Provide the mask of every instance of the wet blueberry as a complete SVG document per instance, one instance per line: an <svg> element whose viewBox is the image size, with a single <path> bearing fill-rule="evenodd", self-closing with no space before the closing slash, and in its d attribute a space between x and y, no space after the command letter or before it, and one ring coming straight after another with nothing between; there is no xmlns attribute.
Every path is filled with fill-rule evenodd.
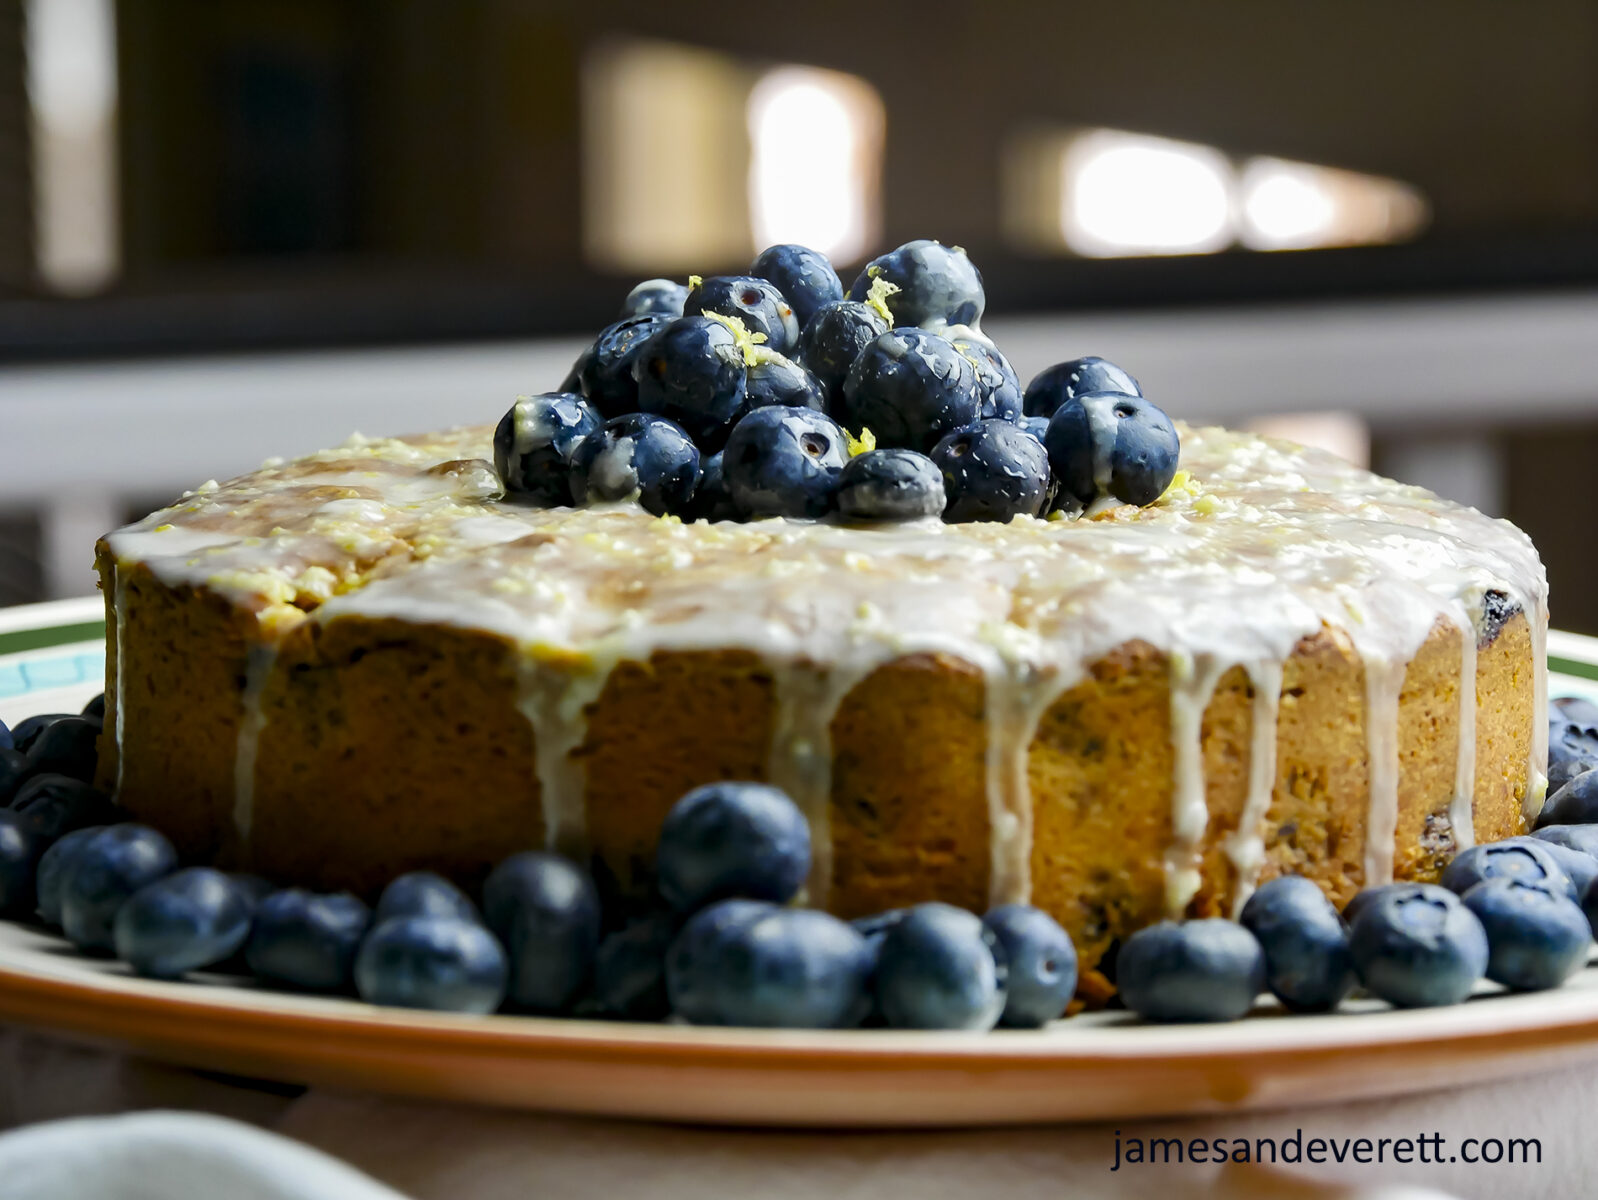
<svg viewBox="0 0 1598 1200"><path fill-rule="evenodd" d="M354 976L358 993L371 1004L429 1010L483 1014L496 1011L504 997L507 974L506 955L491 933L475 922L440 916L411 916L390 920L376 926L364 941L355 959Z"/></svg>
<svg viewBox="0 0 1598 1200"><path fill-rule="evenodd" d="M838 506L844 517L857 521L900 521L939 516L947 503L943 476L932 460L916 451L900 448L874 450L855 456L844 466L839 485Z"/></svg>
<svg viewBox="0 0 1598 1200"><path fill-rule="evenodd" d="M847 924L820 910L773 909L726 926L710 954L679 955L675 942L668 960L669 994L678 1015L698 1024L777 1028L843 1028L859 1024L866 1011L872 960L864 938Z"/></svg>
<svg viewBox="0 0 1598 1200"><path fill-rule="evenodd" d="M687 513L699 478L700 452L682 428L665 418L642 413L634 413L609 420L600 430L579 441L571 462L572 499L579 505L635 499L646 511L658 516Z"/></svg>
<svg viewBox="0 0 1598 1200"><path fill-rule="evenodd" d="M1582 908L1567 897L1509 879L1492 879L1476 885L1465 894L1463 904L1478 918L1485 932L1489 949L1486 977L1511 989L1527 991L1556 988L1585 965L1593 937Z"/></svg>
<svg viewBox="0 0 1598 1200"><path fill-rule="evenodd" d="M68 833L50 845L38 862L36 877L36 912L41 921L57 929L61 923L61 882L74 858L82 847L106 826L90 826Z"/></svg>
<svg viewBox="0 0 1598 1200"><path fill-rule="evenodd" d="M80 847L67 861L60 883L62 927L67 938L80 949L90 951L110 951L114 949L114 921L119 908L137 891L177 869L177 854L169 841L157 831L145 826L128 823L106 827Z"/></svg>
<svg viewBox="0 0 1598 1200"><path fill-rule="evenodd" d="M1397 1007L1428 1007L1462 1002L1487 969L1489 950L1486 935L1479 920L1451 890L1430 884L1404 884L1386 887L1361 908L1350 929L1350 950L1361 981L1370 992Z"/></svg>
<svg viewBox="0 0 1598 1200"><path fill-rule="evenodd" d="M905 447L927 453L944 436L976 421L982 402L975 368L949 341L935 334L912 328L897 328L879 336L861 351L844 382L841 419L851 430L871 429L881 447Z"/></svg>
<svg viewBox="0 0 1598 1200"><path fill-rule="evenodd" d="M1535 822L1537 829L1552 825L1587 825L1598 824L1598 767L1576 775L1548 797Z"/></svg>
<svg viewBox="0 0 1598 1200"><path fill-rule="evenodd" d="M1007 522L1019 515L1038 516L1046 507L1050 494L1049 460L1044 447L1017 425L1005 420L984 420L949 434L932 449L931 458L942 474L948 503L943 516L951 523L986 521Z"/></svg>
<svg viewBox="0 0 1598 1200"><path fill-rule="evenodd" d="M585 358L579 360L577 390L593 404L606 420L638 410L638 389L634 372L634 360L644 345L674 319L662 314L647 314L618 321L601 332Z"/></svg>
<svg viewBox="0 0 1598 1200"><path fill-rule="evenodd" d="M630 317L645 315L664 315L670 317L682 316L689 290L687 286L666 278L656 278L643 281L633 287L624 300L618 318L624 320Z"/></svg>
<svg viewBox="0 0 1598 1200"><path fill-rule="evenodd" d="M417 916L448 917L469 921L481 921L478 910L469 897L456 885L434 872L419 870L400 875L387 885L380 896L372 915L373 925L397 918Z"/></svg>
<svg viewBox="0 0 1598 1200"><path fill-rule="evenodd" d="M495 465L506 492L549 507L571 504L569 462L578 441L601 427L603 420L598 411L579 395L547 393L538 396L520 397L501 420L494 435Z"/></svg>
<svg viewBox="0 0 1598 1200"><path fill-rule="evenodd" d="M797 244L782 244L769 247L756 258L748 274L767 280L776 286L788 302L801 329L805 328L823 305L843 299L842 284L829 259L819 252Z"/></svg>
<svg viewBox="0 0 1598 1200"><path fill-rule="evenodd" d="M1355 984L1347 926L1316 883L1301 876L1282 876L1264 883L1249 899L1240 915L1240 923L1256 937L1265 956L1267 988L1292 1011L1331 1011L1348 996Z"/></svg>
<svg viewBox="0 0 1598 1200"><path fill-rule="evenodd" d="M693 315L676 319L662 329L634 359L633 369L638 391L638 408L677 423L702 449L714 451L724 443L729 429L746 409L747 359L755 353L743 330L732 324L706 316Z"/></svg>
<svg viewBox="0 0 1598 1200"><path fill-rule="evenodd" d="M1003 950L1007 965L1007 997L999 1024L1017 1028L1038 1028L1062 1016L1074 992L1077 976L1077 960L1074 945L1065 930L1046 912L1026 904L1008 904L993 909L982 919L985 926L994 934Z"/></svg>
<svg viewBox="0 0 1598 1200"><path fill-rule="evenodd" d="M1148 1020L1162 1022L1204 1022L1237 1020L1248 1013L1266 981L1265 956L1255 936L1237 923L1219 919L1204 919L1180 923L1164 922L1137 931L1122 946L1116 962L1116 976L1121 998L1129 1010Z"/></svg>
<svg viewBox="0 0 1598 1200"><path fill-rule="evenodd" d="M845 300L824 305L805 327L801 340L800 361L820 382L826 394L828 411L840 411L844 383L854 362L864 348L889 329L889 321L876 308L863 303Z"/></svg>
<svg viewBox="0 0 1598 1200"><path fill-rule="evenodd" d="M14 749L0 749L0 807L9 805L22 786L32 775L32 767L26 755Z"/></svg>
<svg viewBox="0 0 1598 1200"><path fill-rule="evenodd" d="M772 405L808 408L824 412L826 405L826 394L819 380L807 370L789 358L759 347L754 352L754 362L747 368L746 393L748 407L754 408Z"/></svg>
<svg viewBox="0 0 1598 1200"><path fill-rule="evenodd" d="M979 415L983 419L996 419L1016 423L1022 415L1023 393L1016 373L1002 353L986 338L972 334L958 335L951 329L946 332L955 348L971 362L977 374L980 399Z"/></svg>
<svg viewBox="0 0 1598 1200"><path fill-rule="evenodd" d="M742 931L766 915L779 911L776 905L764 901L732 899L711 904L693 915L681 928L668 949L665 966L668 997L672 1012L695 1024L718 1024L725 1007L720 991L727 977L725 961L738 951Z"/></svg>
<svg viewBox="0 0 1598 1200"><path fill-rule="evenodd" d="M841 473L847 460L847 444L843 429L826 414L803 408L769 406L753 410L734 427L723 456L723 472L738 512L747 517L813 518L825 515L835 507Z"/></svg>
<svg viewBox="0 0 1598 1200"><path fill-rule="evenodd" d="M737 520L739 513L726 482L723 468L724 452L719 451L703 460L702 474L691 504L690 511L694 520L718 521Z"/></svg>
<svg viewBox="0 0 1598 1200"><path fill-rule="evenodd" d="M1040 444L1044 444L1048 425L1048 419L1041 417L1022 415L1017 422L1018 427L1036 439Z"/></svg>
<svg viewBox="0 0 1598 1200"><path fill-rule="evenodd" d="M37 736L52 724L77 714L55 713L32 715L17 723L11 730L14 749L26 753Z"/></svg>
<svg viewBox="0 0 1598 1200"><path fill-rule="evenodd" d="M799 326L794 310L781 291L771 282L755 276L718 276L705 278L690 288L685 307L687 314L714 314L739 320L750 334L764 334L764 345L786 356L798 348Z"/></svg>
<svg viewBox="0 0 1598 1200"><path fill-rule="evenodd" d="M163 979L177 979L190 972L203 969L224 961L243 945L250 932L252 906L243 892L227 875L208 866L180 870L139 888L118 910L113 924L116 956L131 966L137 974Z"/></svg>
<svg viewBox="0 0 1598 1200"><path fill-rule="evenodd" d="M512 855L497 866L484 885L484 910L490 926L501 939L510 958L509 999L519 1008L531 1012L558 1013L568 1008L591 976L601 928L600 900L592 879L572 862L556 854L533 851Z"/></svg>
<svg viewBox="0 0 1598 1200"><path fill-rule="evenodd" d="M0 810L0 916L16 917L25 915L34 907L36 896L36 873L39 863L49 844L22 816L8 810Z"/></svg>
<svg viewBox="0 0 1598 1200"><path fill-rule="evenodd" d="M1559 892L1573 900L1578 897L1573 882L1560 865L1550 845L1531 838L1516 838L1510 840L1473 847L1458 854L1443 871L1438 883L1453 892L1462 896L1478 883L1490 878L1508 878Z"/></svg>
<svg viewBox="0 0 1598 1200"><path fill-rule="evenodd" d="M81 713L83 717L99 723L103 726L106 706L106 697L103 691L86 703Z"/></svg>
<svg viewBox="0 0 1598 1200"><path fill-rule="evenodd" d="M1044 440L1058 488L1057 504L1069 511L1080 510L1103 496L1139 506L1151 504L1163 494L1175 475L1179 453L1179 438L1167 414L1141 397L1115 393L1093 393L1066 401L1053 414Z"/></svg>
<svg viewBox="0 0 1598 1200"><path fill-rule="evenodd" d="M1034 377L1025 390L1023 411L1028 415L1049 418L1065 402L1087 395L1110 393L1142 396L1141 388L1131 375L1116 365L1096 356L1089 356L1050 366Z"/></svg>
<svg viewBox="0 0 1598 1200"><path fill-rule="evenodd" d="M875 986L877 1003L888 1024L896 1028L988 1031L997 1023L1006 1006L1008 966L1000 940L976 915L943 903L927 903L914 906L885 931L877 960Z"/></svg>
<svg viewBox="0 0 1598 1200"><path fill-rule="evenodd" d="M808 875L812 858L809 824L792 800L782 790L760 783L722 782L695 788L675 803L662 825L656 861L659 891L676 912L690 912L716 900L735 897L784 903L796 895Z"/></svg>
<svg viewBox="0 0 1598 1200"><path fill-rule="evenodd" d="M118 810L102 792L82 780L59 774L41 774L28 777L11 800L11 810L23 816L48 841L53 841L74 830L97 824L111 824L119 819Z"/></svg>
<svg viewBox="0 0 1598 1200"><path fill-rule="evenodd" d="M855 280L848 295L852 301L866 301L878 279L890 286L884 299L896 326L919 326L935 329L948 325L976 326L986 308L982 277L963 249L924 239L910 242L871 261Z"/></svg>
<svg viewBox="0 0 1598 1200"><path fill-rule="evenodd" d="M358 897L345 893L320 895L301 889L286 889L269 894L258 904L244 955L250 970L265 984L313 992L347 992L353 989L353 970L358 949L371 924L372 912Z"/></svg>
<svg viewBox="0 0 1598 1200"><path fill-rule="evenodd" d="M605 1015L632 1020L654 1021L664 1018L671 1011L665 980L666 956L680 928L680 916L670 912L658 912L642 918L604 938L598 949L594 965L594 996L598 1010Z"/></svg>

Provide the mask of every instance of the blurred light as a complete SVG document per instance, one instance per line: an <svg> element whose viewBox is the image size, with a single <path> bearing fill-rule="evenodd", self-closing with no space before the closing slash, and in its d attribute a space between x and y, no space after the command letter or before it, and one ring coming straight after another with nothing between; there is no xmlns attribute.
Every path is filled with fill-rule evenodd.
<svg viewBox="0 0 1598 1200"><path fill-rule="evenodd" d="M32 120L37 268L42 282L54 291L80 294L104 288L116 275L120 261L116 145L117 72L114 0L28 0L25 14L27 81Z"/></svg>
<svg viewBox="0 0 1598 1200"><path fill-rule="evenodd" d="M878 187L884 119L880 97L867 83L851 75L804 67L782 67L763 74L750 93L747 110L751 155L748 190L751 228L755 249L784 242L799 242L843 261L863 257L876 236Z"/></svg>
<svg viewBox="0 0 1598 1200"><path fill-rule="evenodd" d="M1268 415L1252 418L1245 423L1246 429L1266 436L1280 438L1327 451L1359 467L1368 468L1371 460L1371 437L1368 423L1356 413L1345 411L1324 411Z"/></svg>
<svg viewBox="0 0 1598 1200"><path fill-rule="evenodd" d="M1389 243L1410 239L1422 230L1428 219L1428 207L1415 189L1393 179L1268 157L1249 159L1242 168L1239 239L1249 249L1278 250Z"/></svg>
<svg viewBox="0 0 1598 1200"><path fill-rule="evenodd" d="M1098 130L1072 138L1062 157L1060 223L1066 244L1079 255L1097 257L1218 252L1232 242L1231 166L1223 153L1211 147L1110 130Z"/></svg>

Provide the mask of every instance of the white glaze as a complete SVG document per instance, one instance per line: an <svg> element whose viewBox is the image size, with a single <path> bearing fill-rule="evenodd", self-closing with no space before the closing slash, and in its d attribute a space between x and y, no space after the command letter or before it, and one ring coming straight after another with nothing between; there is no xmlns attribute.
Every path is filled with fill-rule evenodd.
<svg viewBox="0 0 1598 1200"><path fill-rule="evenodd" d="M248 843L253 824L255 775L260 735L266 724L266 717L261 702L263 693L277 658L276 643L263 642L251 645L247 653L245 681L241 696L241 716L235 751L233 822L241 846Z"/></svg>
<svg viewBox="0 0 1598 1200"><path fill-rule="evenodd" d="M119 565L112 563L113 608L115 629L114 649L116 657L115 711L114 735L117 752L115 795L121 796L125 759L122 752L124 743L126 682L125 633L127 607L125 572Z"/></svg>
<svg viewBox="0 0 1598 1200"><path fill-rule="evenodd" d="M1219 430L1183 430L1183 467L1193 478L1147 510L1101 505L1078 521L1018 519L1009 525L946 525L934 520L878 529L778 520L686 526L621 503L579 510L527 508L497 500L485 428L400 440L363 440L203 490L109 538L116 561L142 563L165 583L205 587L256 613L266 642L304 620L385 617L485 630L511 645L522 683L519 706L535 730L549 844L580 851L585 840L582 768L571 754L586 738L586 715L614 664L663 651L740 648L759 654L780 679L771 776L797 791L816 828L818 894L827 887L830 717L852 684L897 656L946 653L983 671L987 684L987 782L994 898L1019 900L1029 892L1031 801L1025 754L1046 705L1112 649L1138 640L1195 669L1172 688L1173 832L1167 877L1173 902L1192 896L1194 863L1207 826L1200 736L1206 699L1225 670L1242 664L1255 687L1249 790L1241 825L1225 847L1238 871L1237 904L1253 886L1265 857L1261 834L1275 778L1274 735L1282 665L1300 640L1327 627L1344 630L1366 665L1371 794L1367 880L1390 873L1397 798L1396 710L1405 667L1440 619L1452 623L1489 588L1504 591L1532 617L1539 707L1544 705L1545 574L1528 539L1512 526L1300 448ZM1547 739L1537 709L1526 808L1538 806Z"/></svg>
<svg viewBox="0 0 1598 1200"><path fill-rule="evenodd" d="M1180 916L1201 887L1202 846L1208 818L1202 739L1202 720L1222 673L1230 665L1207 655L1196 663L1185 651L1177 650L1169 654L1170 694L1170 737L1173 751L1172 838L1165 855L1166 913L1172 917Z"/></svg>
<svg viewBox="0 0 1598 1200"><path fill-rule="evenodd" d="M1476 772L1477 666L1477 628L1467 612L1462 610L1457 624L1460 640L1461 661L1459 674L1458 739L1454 792L1449 809L1449 821L1456 853L1475 845L1473 815Z"/></svg>

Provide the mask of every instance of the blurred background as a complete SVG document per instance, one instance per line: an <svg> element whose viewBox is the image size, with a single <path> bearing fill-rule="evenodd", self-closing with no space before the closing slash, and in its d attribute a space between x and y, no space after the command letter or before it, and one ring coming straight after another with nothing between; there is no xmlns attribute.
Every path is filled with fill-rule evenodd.
<svg viewBox="0 0 1598 1200"><path fill-rule="evenodd" d="M1556 624L1598 633L1598 570L1589 482L1598 463L1598 0L1344 0L1340 3L997 0L905 6L823 2L756 13L698 1L559 4L522 0L0 0L0 604L88 593L94 537L197 483L346 438L497 419L515 393L549 390L638 278L740 270L768 242L800 241L832 253L847 284L864 259L916 236L964 245L985 274L992 334L1025 380L1048 363L1092 352L1120 361L1173 416L1281 431L1517 522L1536 539L1550 570Z"/></svg>

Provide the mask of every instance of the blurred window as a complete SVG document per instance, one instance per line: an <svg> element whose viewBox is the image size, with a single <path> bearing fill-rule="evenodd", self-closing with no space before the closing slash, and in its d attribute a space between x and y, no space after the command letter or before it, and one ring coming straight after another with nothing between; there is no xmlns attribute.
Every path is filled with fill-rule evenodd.
<svg viewBox="0 0 1598 1200"><path fill-rule="evenodd" d="M1068 251L1087 258L1212 253L1237 245L1253 250L1298 250L1407 241L1424 230L1430 214L1425 200L1414 187L1385 177L1272 157L1235 160L1214 146L1110 129L1025 131L1011 139L1006 153L1004 222L1009 240L1032 251Z"/></svg>
<svg viewBox="0 0 1598 1200"><path fill-rule="evenodd" d="M753 250L781 241L799 241L846 261L863 256L880 229L880 180L884 119L881 98L865 81L846 73L796 66L757 69L732 56L667 42L625 42L601 46L584 63L582 119L585 253L599 267L632 271L709 271L747 261Z"/></svg>

